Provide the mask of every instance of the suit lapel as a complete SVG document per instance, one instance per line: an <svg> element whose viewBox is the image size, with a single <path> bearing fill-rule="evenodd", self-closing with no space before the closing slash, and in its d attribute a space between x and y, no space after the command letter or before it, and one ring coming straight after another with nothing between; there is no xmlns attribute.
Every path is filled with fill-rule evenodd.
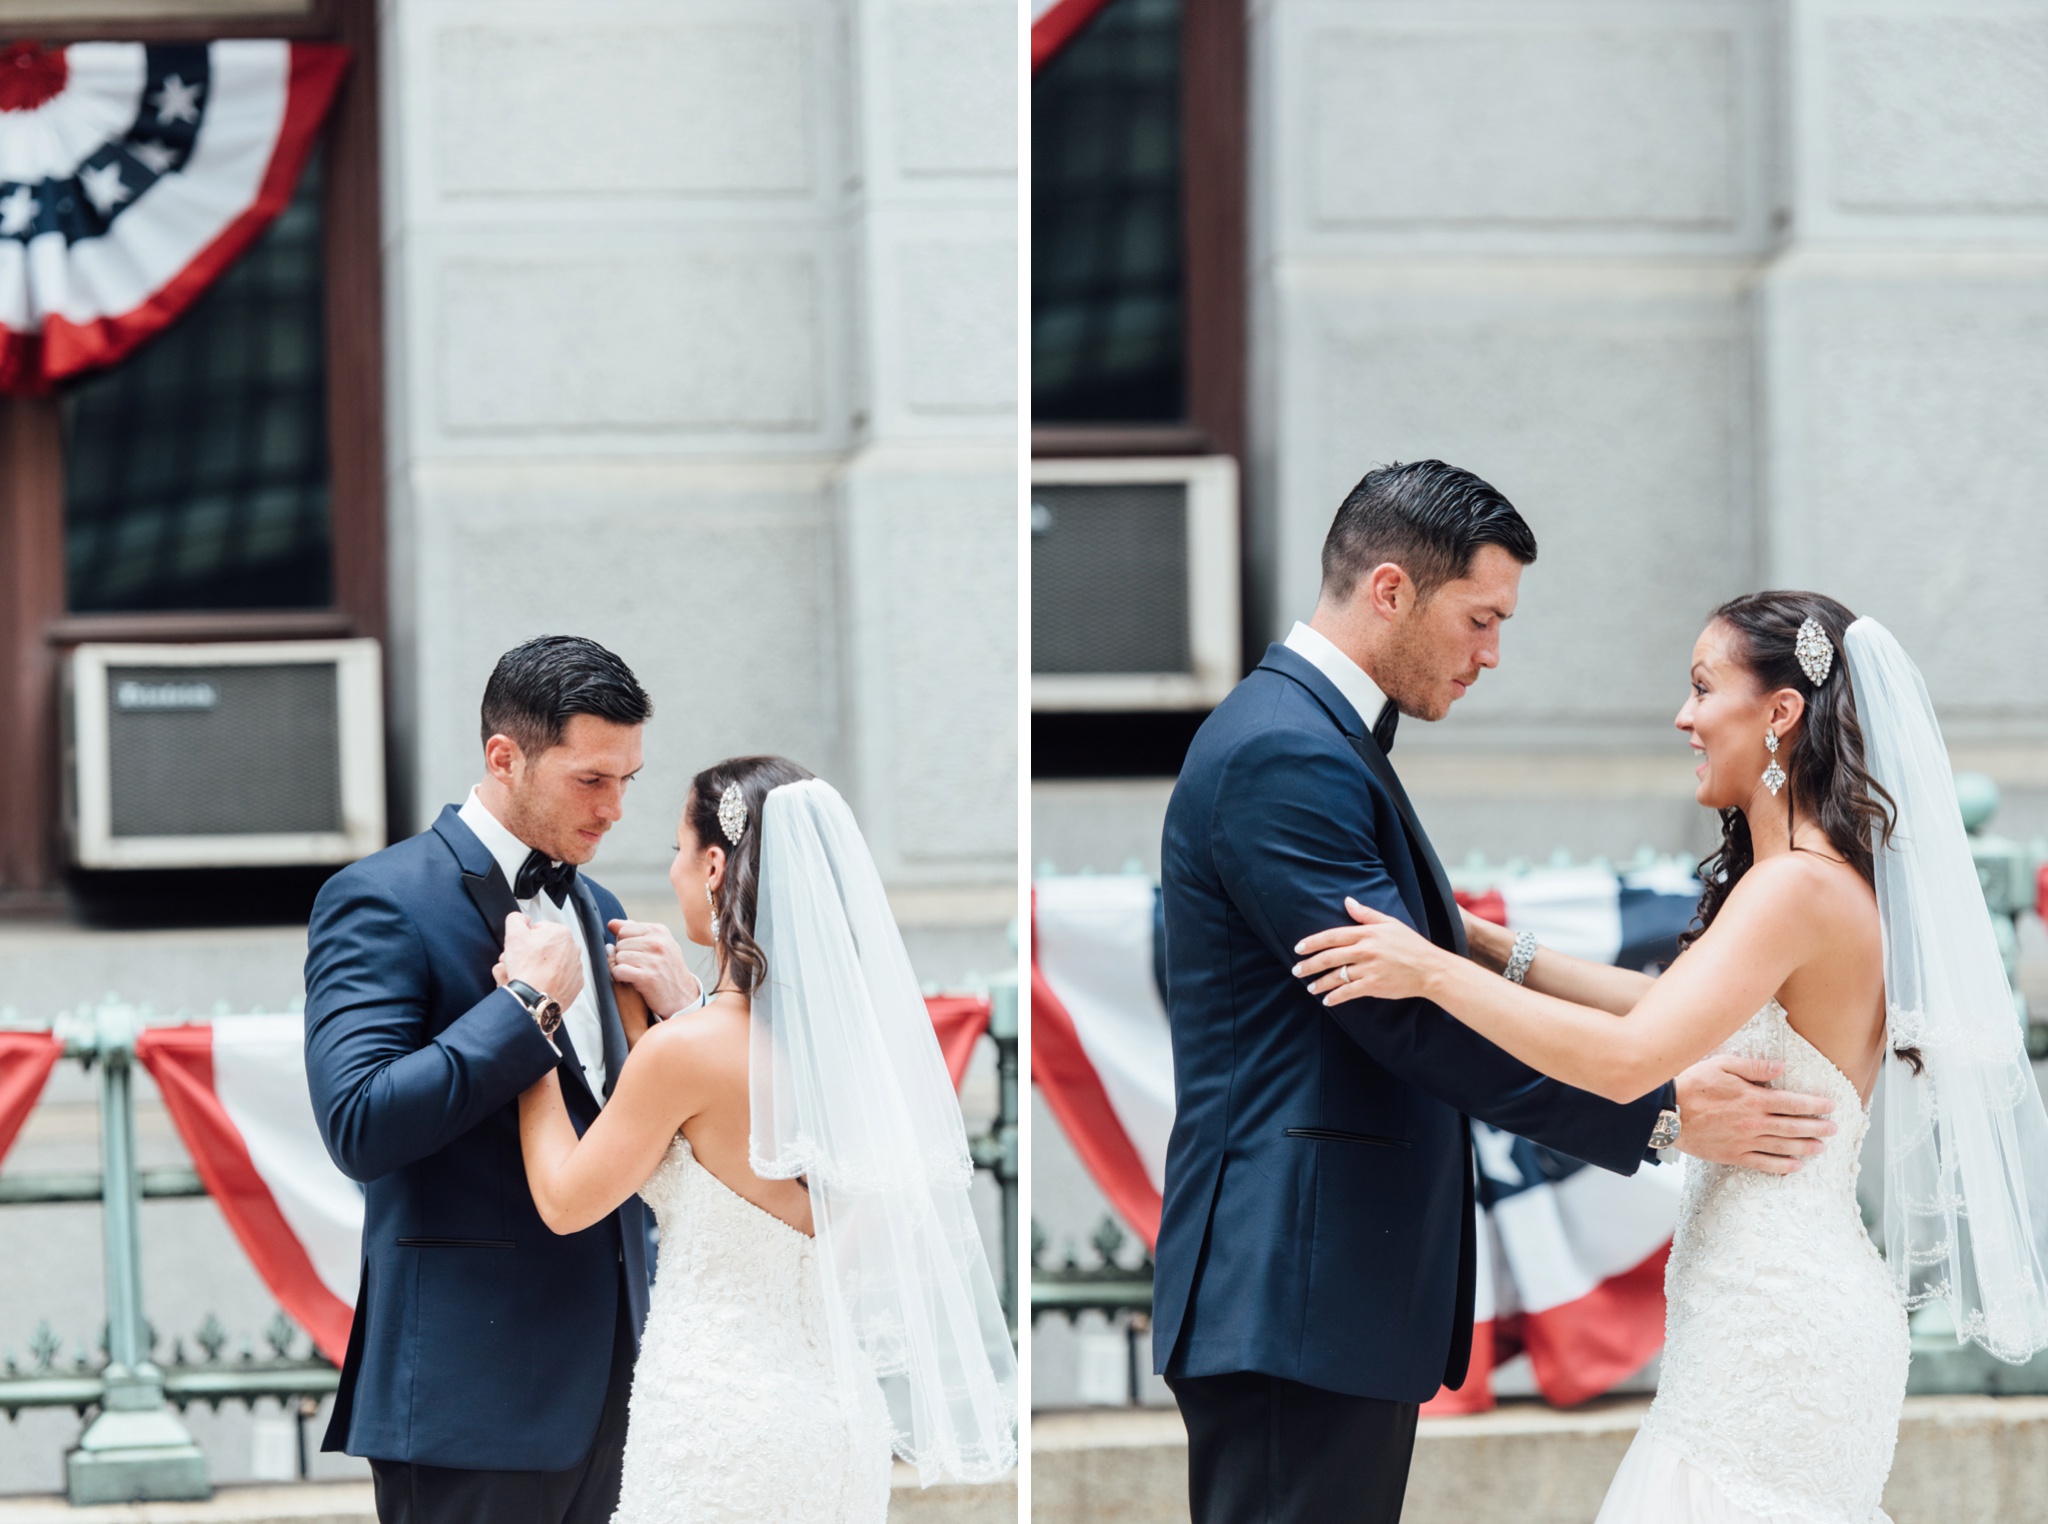
<svg viewBox="0 0 2048 1524"><path fill-rule="evenodd" d="M628 1051L621 1018L608 974L607 961L600 954L607 945L604 928L592 892L579 876L574 885L573 896L586 945L590 952L594 986L593 995L597 1006L606 1074L604 1096L609 1099L615 1088Z"/></svg>
<svg viewBox="0 0 2048 1524"><path fill-rule="evenodd" d="M1369 735L1347 734L1347 740L1387 791L1394 803L1412 848L1429 876L1439 911L1443 917L1441 931L1449 939L1445 943L1461 956L1467 953L1467 944L1454 894L1445 871L1418 819L1399 779L1386 755Z"/></svg>
<svg viewBox="0 0 2048 1524"><path fill-rule="evenodd" d="M454 854L461 869L464 889L486 924L493 943L502 951L506 918L519 910L518 902L491 852L461 820L456 806L446 806L433 827ZM560 1055L565 1087L581 1097L593 1112L600 1104L590 1090L585 1072L566 1023L556 1030L553 1041ZM611 1009L611 1025L620 1026L608 981L599 989L600 1010ZM607 1062L608 1075L616 1074L616 1067ZM578 881L579 897L587 892ZM593 956L593 975L599 961ZM609 1052L610 1033L605 1044Z"/></svg>

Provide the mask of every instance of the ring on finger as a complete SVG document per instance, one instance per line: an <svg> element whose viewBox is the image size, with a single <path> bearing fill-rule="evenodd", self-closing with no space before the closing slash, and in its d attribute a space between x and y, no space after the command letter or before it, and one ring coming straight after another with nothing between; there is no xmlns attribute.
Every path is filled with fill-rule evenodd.
<svg viewBox="0 0 2048 1524"><path fill-rule="evenodd" d="M1348 963L1341 966L1341 970L1342 978L1341 982L1347 984L1352 981L1354 977L1351 966Z"/></svg>

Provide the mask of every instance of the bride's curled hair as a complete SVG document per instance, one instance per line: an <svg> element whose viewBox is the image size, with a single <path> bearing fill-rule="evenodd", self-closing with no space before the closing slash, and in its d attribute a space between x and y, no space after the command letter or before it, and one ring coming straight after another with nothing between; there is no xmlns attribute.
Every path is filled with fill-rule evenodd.
<svg viewBox="0 0 2048 1524"><path fill-rule="evenodd" d="M1777 760L1788 776L1788 826L1802 815L1817 824L1834 850L1873 886L1875 850L1888 841L1897 815L1894 801L1866 770L1863 738L1844 652L1845 635L1856 616L1836 599L1807 591L1765 591L1732 599L1714 610L1709 622L1722 622L1736 634L1741 659L1766 693L1789 688L1805 697L1805 712L1789 736L1782 738ZM1755 862L1754 845L1746 815L1733 808L1719 811L1723 835L1718 849L1699 866L1703 889L1695 928L1680 940L1685 946L1711 923L1736 884ZM1828 677L1817 686L1800 666L1795 649L1798 631L1807 618L1819 624L1836 653ZM1903 1048L1900 1054L1918 1069L1919 1054Z"/></svg>
<svg viewBox="0 0 2048 1524"><path fill-rule="evenodd" d="M714 898L717 921L716 952L720 968L741 994L751 996L766 978L766 959L754 936L761 852L760 831L766 795L782 785L812 779L814 774L786 757L764 755L729 758L703 770L693 778L685 807L685 816L700 847L721 846L726 852L726 870ZM728 839L720 822L720 804L728 788L737 783L746 806L746 823L737 846Z"/></svg>

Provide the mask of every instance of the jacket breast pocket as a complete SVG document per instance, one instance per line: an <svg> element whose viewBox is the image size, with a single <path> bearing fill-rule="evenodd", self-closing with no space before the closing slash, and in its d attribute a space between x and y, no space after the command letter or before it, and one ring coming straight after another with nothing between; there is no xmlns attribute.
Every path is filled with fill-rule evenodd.
<svg viewBox="0 0 2048 1524"><path fill-rule="evenodd" d="M1413 1145L1409 1140L1338 1129L1315 1127L1291 1127L1284 1130L1287 1137L1311 1140L1362 1144L1380 1147L1412 1150Z"/></svg>
<svg viewBox="0 0 2048 1524"><path fill-rule="evenodd" d="M407 1236L396 1239L397 1246L421 1248L462 1248L496 1250L511 1250L516 1247L515 1242L509 1239L494 1239L426 1236Z"/></svg>

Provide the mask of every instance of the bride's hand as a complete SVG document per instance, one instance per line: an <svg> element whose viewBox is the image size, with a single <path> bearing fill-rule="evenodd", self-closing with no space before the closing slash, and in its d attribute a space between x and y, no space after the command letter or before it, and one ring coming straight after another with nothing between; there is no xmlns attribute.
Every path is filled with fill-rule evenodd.
<svg viewBox="0 0 2048 1524"><path fill-rule="evenodd" d="M1322 931L1302 940L1294 949L1303 958L1291 971L1306 981L1310 992L1323 996L1323 1004L1332 1006L1357 998L1406 998L1422 994L1429 980L1449 956L1405 924L1347 896L1345 909L1360 925Z"/></svg>

